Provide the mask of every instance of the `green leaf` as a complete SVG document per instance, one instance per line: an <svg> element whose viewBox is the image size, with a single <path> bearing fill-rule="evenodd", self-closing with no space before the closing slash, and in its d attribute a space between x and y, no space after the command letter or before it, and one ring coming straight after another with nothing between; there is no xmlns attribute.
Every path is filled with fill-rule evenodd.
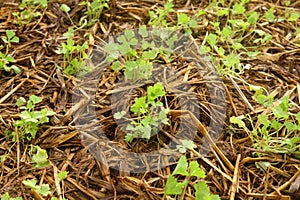
<svg viewBox="0 0 300 200"><path fill-rule="evenodd" d="M196 161L191 161L189 164L190 172L190 176L194 176L198 178L204 178L206 177L205 173L199 166L198 162Z"/></svg>
<svg viewBox="0 0 300 200"><path fill-rule="evenodd" d="M6 30L6 35L8 39L9 40L10 40L15 36L15 32L12 30Z"/></svg>
<svg viewBox="0 0 300 200"><path fill-rule="evenodd" d="M297 21L299 19L300 15L300 14L296 12L292 12L294 13L291 13L290 17L286 20L290 22Z"/></svg>
<svg viewBox="0 0 300 200"><path fill-rule="evenodd" d="M152 60L156 58L158 54L158 52L154 50L147 50L149 51L144 51L142 54L142 58Z"/></svg>
<svg viewBox="0 0 300 200"><path fill-rule="evenodd" d="M244 14L246 10L244 7L244 5L242 4L235 3L233 7L233 14L237 15L240 14Z"/></svg>
<svg viewBox="0 0 300 200"><path fill-rule="evenodd" d="M265 12L264 16L266 20L270 22L274 22L275 20L275 15L273 13L275 7L273 4L270 9L266 12Z"/></svg>
<svg viewBox="0 0 300 200"><path fill-rule="evenodd" d="M185 184L184 182L181 183L177 182L176 178L171 175L169 175L169 176L166 183L165 192L168 195L177 195L182 193L182 190Z"/></svg>
<svg viewBox="0 0 300 200"><path fill-rule="evenodd" d="M43 167L48 166L49 162L48 163L48 158L47 151L43 149L42 149L38 146L33 146L34 151L36 151L36 152L32 157L32 161L37 164L35 164L34 163L33 168Z"/></svg>
<svg viewBox="0 0 300 200"><path fill-rule="evenodd" d="M142 36L143 38L148 37L148 32L146 26L147 25L143 25L139 27L138 34Z"/></svg>
<svg viewBox="0 0 300 200"><path fill-rule="evenodd" d="M148 104L146 104L146 96L138 98L135 98L135 101L133 105L131 106L130 111L136 114L140 113L142 114L146 113L148 108Z"/></svg>
<svg viewBox="0 0 300 200"><path fill-rule="evenodd" d="M26 186L34 190L37 190L38 188L37 184L36 186L37 180L33 179L29 179L31 180L23 180L22 183Z"/></svg>
<svg viewBox="0 0 300 200"><path fill-rule="evenodd" d="M195 196L196 200L204 200L209 199L209 196L210 192L209 188L205 182L204 181L200 181L195 184L194 183L195 192Z"/></svg>
<svg viewBox="0 0 300 200"><path fill-rule="evenodd" d="M188 176L188 170L187 172L188 167L188 163L187 160L185 156L181 156L177 164L177 165L172 174L174 175L178 174L181 175Z"/></svg>
<svg viewBox="0 0 300 200"><path fill-rule="evenodd" d="M246 126L244 122L243 123L243 119L246 118L242 115L237 117L234 116L230 117L230 123L237 124L239 128L245 128Z"/></svg>
<svg viewBox="0 0 300 200"><path fill-rule="evenodd" d="M124 111L120 111L122 112L118 112L114 114L114 118L116 119L120 119L126 115L126 112Z"/></svg>
<svg viewBox="0 0 300 200"><path fill-rule="evenodd" d="M165 93L163 85L161 83L158 83L154 84L154 86L149 86L147 89L148 102L151 103L152 103L159 97L161 97L165 95Z"/></svg>
<svg viewBox="0 0 300 200"><path fill-rule="evenodd" d="M211 47L214 47L217 43L217 39L218 39L217 35L210 33L207 37L206 39L208 43Z"/></svg>
<svg viewBox="0 0 300 200"><path fill-rule="evenodd" d="M186 148L191 150L192 149L196 148L197 147L192 140L181 140L182 144L182 146Z"/></svg>
<svg viewBox="0 0 300 200"><path fill-rule="evenodd" d="M48 184L41 184L43 185L36 190L36 191L43 196L47 196L47 195L51 194L50 187Z"/></svg>
<svg viewBox="0 0 300 200"><path fill-rule="evenodd" d="M67 171L61 171L63 172L59 172L58 175L59 181L61 181L66 178L69 172Z"/></svg>
<svg viewBox="0 0 300 200"><path fill-rule="evenodd" d="M187 15L183 13L179 13L178 16L178 25L183 25L187 24L190 20L190 17Z"/></svg>
<svg viewBox="0 0 300 200"><path fill-rule="evenodd" d="M60 7L60 8L62 11L67 13L71 10L69 6L65 4L62 4Z"/></svg>
<svg viewBox="0 0 300 200"><path fill-rule="evenodd" d="M24 105L25 105L26 101L23 97L21 97L17 100L16 104L19 108L20 107Z"/></svg>
<svg viewBox="0 0 300 200"><path fill-rule="evenodd" d="M258 20L260 15L258 15L260 14L254 11L253 11L247 14L247 22L251 24L256 24Z"/></svg>
<svg viewBox="0 0 300 200"><path fill-rule="evenodd" d="M41 102L42 101L42 97L39 97L35 95L31 95L29 98L30 102L31 100L33 104L36 104Z"/></svg>
<svg viewBox="0 0 300 200"><path fill-rule="evenodd" d="M121 68L121 63L118 61L116 61L112 63L112 69L115 71L119 71Z"/></svg>

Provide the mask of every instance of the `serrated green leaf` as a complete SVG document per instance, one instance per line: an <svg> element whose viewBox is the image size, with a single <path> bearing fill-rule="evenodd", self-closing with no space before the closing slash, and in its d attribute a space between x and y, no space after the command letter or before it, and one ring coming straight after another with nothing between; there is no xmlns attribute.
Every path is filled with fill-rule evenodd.
<svg viewBox="0 0 300 200"><path fill-rule="evenodd" d="M237 124L239 128L245 128L246 126L244 122L243 121L244 117L245 118L242 114L242 116L235 117L235 116L230 117L230 123Z"/></svg>
<svg viewBox="0 0 300 200"><path fill-rule="evenodd" d="M166 183L165 192L168 195L177 195L182 193L182 190L185 184L185 183L182 182L182 183L177 182L176 178L171 175L169 175L169 176Z"/></svg>
<svg viewBox="0 0 300 200"><path fill-rule="evenodd" d="M190 172L190 176L194 176L198 178L204 178L206 177L205 173L199 166L198 162L196 161L191 161L189 164Z"/></svg>
<svg viewBox="0 0 300 200"><path fill-rule="evenodd" d="M181 156L177 164L177 165L172 174L175 175L177 174L187 176L188 174L188 170L187 172L188 167L188 163L186 158L185 156Z"/></svg>
<svg viewBox="0 0 300 200"><path fill-rule="evenodd" d="M69 172L67 171L61 171L63 172L59 172L58 175L59 181L61 181L66 178Z"/></svg>
<svg viewBox="0 0 300 200"><path fill-rule="evenodd" d="M116 119L120 119L126 115L126 112L124 111L120 111L122 112L118 112L114 114L114 118Z"/></svg>

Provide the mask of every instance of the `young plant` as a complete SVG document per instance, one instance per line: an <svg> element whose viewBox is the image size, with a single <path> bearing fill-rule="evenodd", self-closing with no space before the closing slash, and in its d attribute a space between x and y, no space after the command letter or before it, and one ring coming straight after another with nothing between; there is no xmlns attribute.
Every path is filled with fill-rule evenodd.
<svg viewBox="0 0 300 200"><path fill-rule="evenodd" d="M110 1L108 0L94 0L90 3L89 1L82 1L79 5L87 6L86 7L86 12L83 14L87 15L88 20L87 25L88 26L94 25L94 24L100 20L100 17L102 12L104 8L109 8L108 2Z"/></svg>
<svg viewBox="0 0 300 200"><path fill-rule="evenodd" d="M16 198L10 197L10 196L8 192L7 192L1 196L1 200L23 200L23 198L21 197L14 197Z"/></svg>
<svg viewBox="0 0 300 200"><path fill-rule="evenodd" d="M53 193L50 191L50 187L49 184L47 184L37 185L37 180L33 179L29 179L31 180L23 180L22 183L26 186L30 188L38 193L43 196L47 196Z"/></svg>
<svg viewBox="0 0 300 200"><path fill-rule="evenodd" d="M259 114L257 118L258 121L255 126L251 117L247 116L231 117L230 122L245 130L249 135L252 141L254 148L267 152L278 153L283 153L289 155L293 155L300 159L300 153L299 149L300 145L300 137L298 133L300 130L300 112L295 114L288 111L293 107L293 103L290 102L288 95L282 98L275 102L273 97L268 95L263 95L263 89L258 89L253 97L256 102L262 105L267 109L270 110L270 114L267 115L263 113ZM243 120L249 120L252 128L248 128Z"/></svg>
<svg viewBox="0 0 300 200"><path fill-rule="evenodd" d="M174 50L174 44L177 39L177 35L168 30L164 29L158 32L151 30L148 31L145 25L138 28L137 34L134 30L126 30L123 35L120 35L117 39L118 43L111 42L106 45L104 49L108 52L107 61L112 63L112 70L119 71L125 68L124 73L126 78L134 81L144 79L149 79L152 74L153 64L157 61L162 58L165 60L170 61L170 57ZM157 41L153 40L153 36L157 38ZM120 60L124 60L124 62L118 61Z"/></svg>
<svg viewBox="0 0 300 200"><path fill-rule="evenodd" d="M4 70L8 72L10 72L12 69L17 74L21 72L21 69L15 65L12 65L10 64L15 62L15 59L11 56L9 54L9 48L11 47L11 43L19 43L19 38L18 38L13 30L6 30L6 36L4 36L1 38L5 45L5 53L0 52L0 70ZM0 45L0 50L4 47Z"/></svg>
<svg viewBox="0 0 300 200"><path fill-rule="evenodd" d="M68 38L67 39L66 43L62 43L61 47L62 48L55 51L58 54L63 54L64 57L63 62L63 72L70 75L76 75L78 72L81 76L82 75L92 70L86 65L85 59L89 56L87 56L86 51L88 48L88 44L86 41L81 45L76 45L74 40L73 39L74 35L74 31L73 29L69 29L67 33L63 35Z"/></svg>
<svg viewBox="0 0 300 200"><path fill-rule="evenodd" d="M20 141L24 141L25 140L30 141L36 137L36 134L38 130L38 126L45 123L49 122L49 116L51 116L55 114L56 113L45 108L39 111L35 111L34 109L36 104L40 103L43 99L34 95L31 95L28 100L26 105L26 100L22 97L18 100L16 104L19 108L23 110L20 114L21 119L15 122L14 125L17 129L16 131L6 131L6 136L14 141L16 141L17 134Z"/></svg>
<svg viewBox="0 0 300 200"><path fill-rule="evenodd" d="M153 86L149 86L147 89L147 96L140 97L135 99L134 104L130 107L130 111L138 117L136 119L131 121L131 123L127 125L126 130L130 132L128 132L125 137L126 142L130 143L136 138L141 138L149 140L152 134L157 132L160 124L166 125L170 124L168 119L167 114L169 110L164 108L162 102L159 101L159 98L164 96L165 92L162 84L157 83ZM122 112L115 113L114 116L115 119L120 119L124 117L127 111L120 111Z"/></svg>
<svg viewBox="0 0 300 200"><path fill-rule="evenodd" d="M165 192L163 198L164 200L168 195L172 195L175 196L180 195L180 199L185 199L185 193L189 183L190 183L192 177L194 177L201 180L194 183L195 195L195 199L198 200L220 200L219 196L211 194L208 186L204 180L202 180L206 177L205 173L199 166L198 162L196 161L190 161L188 164L186 157L182 155L178 162L176 167L172 173L168 178L166 184L165 188ZM176 179L175 175L178 175L184 177L184 181L178 181L179 179L180 178Z"/></svg>
<svg viewBox="0 0 300 200"><path fill-rule="evenodd" d="M34 163L33 168L39 168L48 166L49 164L47 151L43 149L42 149L38 146L34 146L32 145L30 150L29 155L31 155L32 162Z"/></svg>
<svg viewBox="0 0 300 200"><path fill-rule="evenodd" d="M34 18L41 16L41 12L37 11L39 8L43 8L47 7L47 0L22 0L22 2L19 7L22 11L20 12L14 12L13 15L14 16L16 17L17 21L14 22L19 25L25 24L29 24L32 20Z"/></svg>

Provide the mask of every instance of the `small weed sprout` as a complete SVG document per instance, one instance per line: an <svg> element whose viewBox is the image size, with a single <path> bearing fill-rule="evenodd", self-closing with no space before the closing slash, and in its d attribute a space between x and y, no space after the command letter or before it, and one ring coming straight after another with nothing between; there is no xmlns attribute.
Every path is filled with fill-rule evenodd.
<svg viewBox="0 0 300 200"><path fill-rule="evenodd" d="M89 1L83 1L79 4L85 6L86 6L86 12L84 13L87 17L88 19L87 26L89 26L93 25L100 20L100 17L104 8L109 8L108 2L110 1L108 0L94 0L90 3Z"/></svg>
<svg viewBox="0 0 300 200"><path fill-rule="evenodd" d="M88 56L87 57L86 51L88 48L88 44L86 41L81 45L76 45L74 39L73 41L74 35L74 30L70 28L64 35L67 39L67 41L66 42L61 44L61 48L55 51L55 53L59 54L63 54L64 58L63 59L63 66L62 68L64 73L71 75L75 75L79 73L81 75L83 75L92 70L91 69L91 68L87 66L85 60Z"/></svg>
<svg viewBox="0 0 300 200"><path fill-rule="evenodd" d="M157 132L160 124L166 125L170 124L168 119L167 114L169 110L164 108L162 102L159 101L159 97L164 97L165 93L162 83L157 83L153 86L149 86L147 89L147 96L139 97L140 98L135 98L134 103L130 108L130 111L136 115L137 115L137 119L131 121L131 123L127 125L126 129L128 132L125 137L126 142L130 143L136 138L141 138L149 140L153 132ZM114 114L114 119L120 119L124 117L127 111L122 111Z"/></svg>
<svg viewBox="0 0 300 200"><path fill-rule="evenodd" d="M19 108L23 110L20 114L21 119L15 122L14 125L17 129L17 131L13 131L7 130L6 132L6 136L14 141L16 141L16 140L17 133L20 141L26 141L24 140L30 141L33 139L35 139L39 124L43 124L49 122L49 117L55 114L56 113L45 108L39 111L35 111L34 109L36 104L40 103L43 99L34 95L31 95L28 100L26 105L26 100L22 97L18 100L16 104Z"/></svg>
<svg viewBox="0 0 300 200"><path fill-rule="evenodd" d="M36 11L40 8L46 8L47 6L47 0L22 0L22 2L19 7L22 11L20 12L14 12L13 15L17 20L14 22L18 25L29 24L33 19L34 18L41 16L41 13L38 11Z"/></svg>
<svg viewBox="0 0 300 200"><path fill-rule="evenodd" d="M300 112L293 114L289 110L293 105L289 100L288 96L283 97L276 102L272 96L263 94L264 89L258 89L253 97L256 102L262 105L267 109L270 109L271 113L268 115L262 113L258 115L258 123L254 125L251 117L247 116L231 117L230 122L245 130L251 138L254 148L267 152L276 153L283 153L289 155L293 155L300 159L300 155L299 146L300 138L299 134L300 128ZM246 126L245 119L249 121L251 125L251 129Z"/></svg>
<svg viewBox="0 0 300 200"><path fill-rule="evenodd" d="M185 156L181 156L174 171L168 177L165 188L165 192L163 198L164 199L169 195L176 195L174 196L180 195L180 199L184 199L187 187L190 182L192 177L196 177L198 179L203 179L206 177L205 173L199 166L198 162L196 161L192 161L188 162ZM202 181L197 181L197 183L194 183L195 195L195 199L200 200L220 200L219 196L211 194L208 186L204 180L200 180ZM179 175L185 177L185 179L181 182L176 179L175 175Z"/></svg>
<svg viewBox="0 0 300 200"><path fill-rule="evenodd" d="M0 70L4 70L8 72L9 72L12 70L17 74L21 72L21 69L15 65L14 65L10 63L14 63L16 61L13 57L9 55L9 48L11 47L11 43L19 43L19 37L17 37L15 32L12 30L6 30L6 36L4 36L1 38L5 45L5 47L4 47L0 45L0 50L3 48L5 48L5 53L0 52Z"/></svg>

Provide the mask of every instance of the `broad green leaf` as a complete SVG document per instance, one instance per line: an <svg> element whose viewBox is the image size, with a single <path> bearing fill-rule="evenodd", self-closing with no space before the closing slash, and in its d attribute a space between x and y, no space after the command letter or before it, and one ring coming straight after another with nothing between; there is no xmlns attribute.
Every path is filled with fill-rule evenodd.
<svg viewBox="0 0 300 200"><path fill-rule="evenodd" d="M183 13L179 13L178 16L178 25L183 25L187 24L190 20L190 17L187 15Z"/></svg>
<svg viewBox="0 0 300 200"><path fill-rule="evenodd" d="M210 33L207 37L206 39L208 43L211 47L214 47L217 43L218 38L217 35Z"/></svg>
<svg viewBox="0 0 300 200"><path fill-rule="evenodd" d="M9 40L10 40L15 36L15 32L12 30L6 30L6 35L8 39Z"/></svg>
<svg viewBox="0 0 300 200"><path fill-rule="evenodd" d="M69 6L65 4L62 4L60 7L60 8L62 11L67 13L71 10Z"/></svg>
<svg viewBox="0 0 300 200"><path fill-rule="evenodd" d="M187 160L185 156L181 156L177 164L177 165L174 170L172 174L175 175L177 174L186 176L188 175L188 171L187 170L188 168L188 164Z"/></svg>
<svg viewBox="0 0 300 200"><path fill-rule="evenodd" d="M47 151L43 149L42 150L39 146L35 146L32 148L34 148L36 152L32 157L32 162L37 163L33 165L33 168L44 167L48 165L49 164L48 159Z"/></svg>
<svg viewBox="0 0 300 200"><path fill-rule="evenodd" d="M26 186L32 189L37 190L38 188L37 184L36 186L37 180L33 179L29 179L31 180L23 180L22 183Z"/></svg>
<svg viewBox="0 0 300 200"><path fill-rule="evenodd" d="M254 11L253 11L247 14L247 19L248 23L253 24L255 24L258 20L260 15L258 15L260 14Z"/></svg>
<svg viewBox="0 0 300 200"><path fill-rule="evenodd" d="M138 34L142 36L143 38L148 37L148 32L146 26L147 25L143 25L139 27Z"/></svg>
<svg viewBox="0 0 300 200"><path fill-rule="evenodd" d="M246 10L243 4L241 4L235 3L233 7L233 14L237 15L240 14L244 14Z"/></svg>
<svg viewBox="0 0 300 200"><path fill-rule="evenodd" d="M67 171L61 171L63 172L59 172L58 175L59 181L61 181L66 178L69 172Z"/></svg>
<svg viewBox="0 0 300 200"><path fill-rule="evenodd" d="M245 128L246 126L244 122L243 123L243 119L246 118L242 115L237 117L234 116L230 117L230 123L237 124L239 128Z"/></svg>
<svg viewBox="0 0 300 200"><path fill-rule="evenodd" d="M209 199L210 192L209 188L205 182L204 181L200 181L194 184L195 192L195 196L196 200L204 200Z"/></svg>
<svg viewBox="0 0 300 200"><path fill-rule="evenodd" d="M39 187L36 191L43 196L46 196L52 193L50 190L50 186L47 184L42 184L41 187Z"/></svg>
<svg viewBox="0 0 300 200"><path fill-rule="evenodd" d="M126 112L124 111L120 111L122 112L118 112L114 114L114 118L116 119L120 119L126 115Z"/></svg>
<svg viewBox="0 0 300 200"><path fill-rule="evenodd" d="M182 140L181 143L182 141L182 146L186 147L188 149L193 149L197 147L192 140Z"/></svg>
<svg viewBox="0 0 300 200"><path fill-rule="evenodd" d="M33 104L36 104L41 102L42 101L42 97L39 97L35 95L31 95L29 98L31 102L32 101Z"/></svg>
<svg viewBox="0 0 300 200"><path fill-rule="evenodd" d="M169 176L166 183L165 189L165 193L168 195L177 195L182 193L182 190L185 184L184 182L181 183L177 182L176 178L171 175L169 175Z"/></svg>
<svg viewBox="0 0 300 200"><path fill-rule="evenodd" d="M25 97L21 97L17 100L16 104L19 108L20 107L24 105L25 105L26 101L24 98Z"/></svg>
<svg viewBox="0 0 300 200"><path fill-rule="evenodd" d="M154 102L154 100L165 95L165 91L163 85L161 83L157 83L155 84L153 85L155 86L149 86L147 89L148 102L150 103Z"/></svg>
<svg viewBox="0 0 300 200"><path fill-rule="evenodd" d="M198 178L204 178L206 177L205 173L199 166L198 162L196 161L191 161L189 164L190 172L190 176L194 176Z"/></svg>
<svg viewBox="0 0 300 200"><path fill-rule="evenodd" d="M131 106L130 111L136 114L140 113L142 114L146 113L148 108L148 104L146 102L146 96L138 98L135 98L135 101L133 105Z"/></svg>

